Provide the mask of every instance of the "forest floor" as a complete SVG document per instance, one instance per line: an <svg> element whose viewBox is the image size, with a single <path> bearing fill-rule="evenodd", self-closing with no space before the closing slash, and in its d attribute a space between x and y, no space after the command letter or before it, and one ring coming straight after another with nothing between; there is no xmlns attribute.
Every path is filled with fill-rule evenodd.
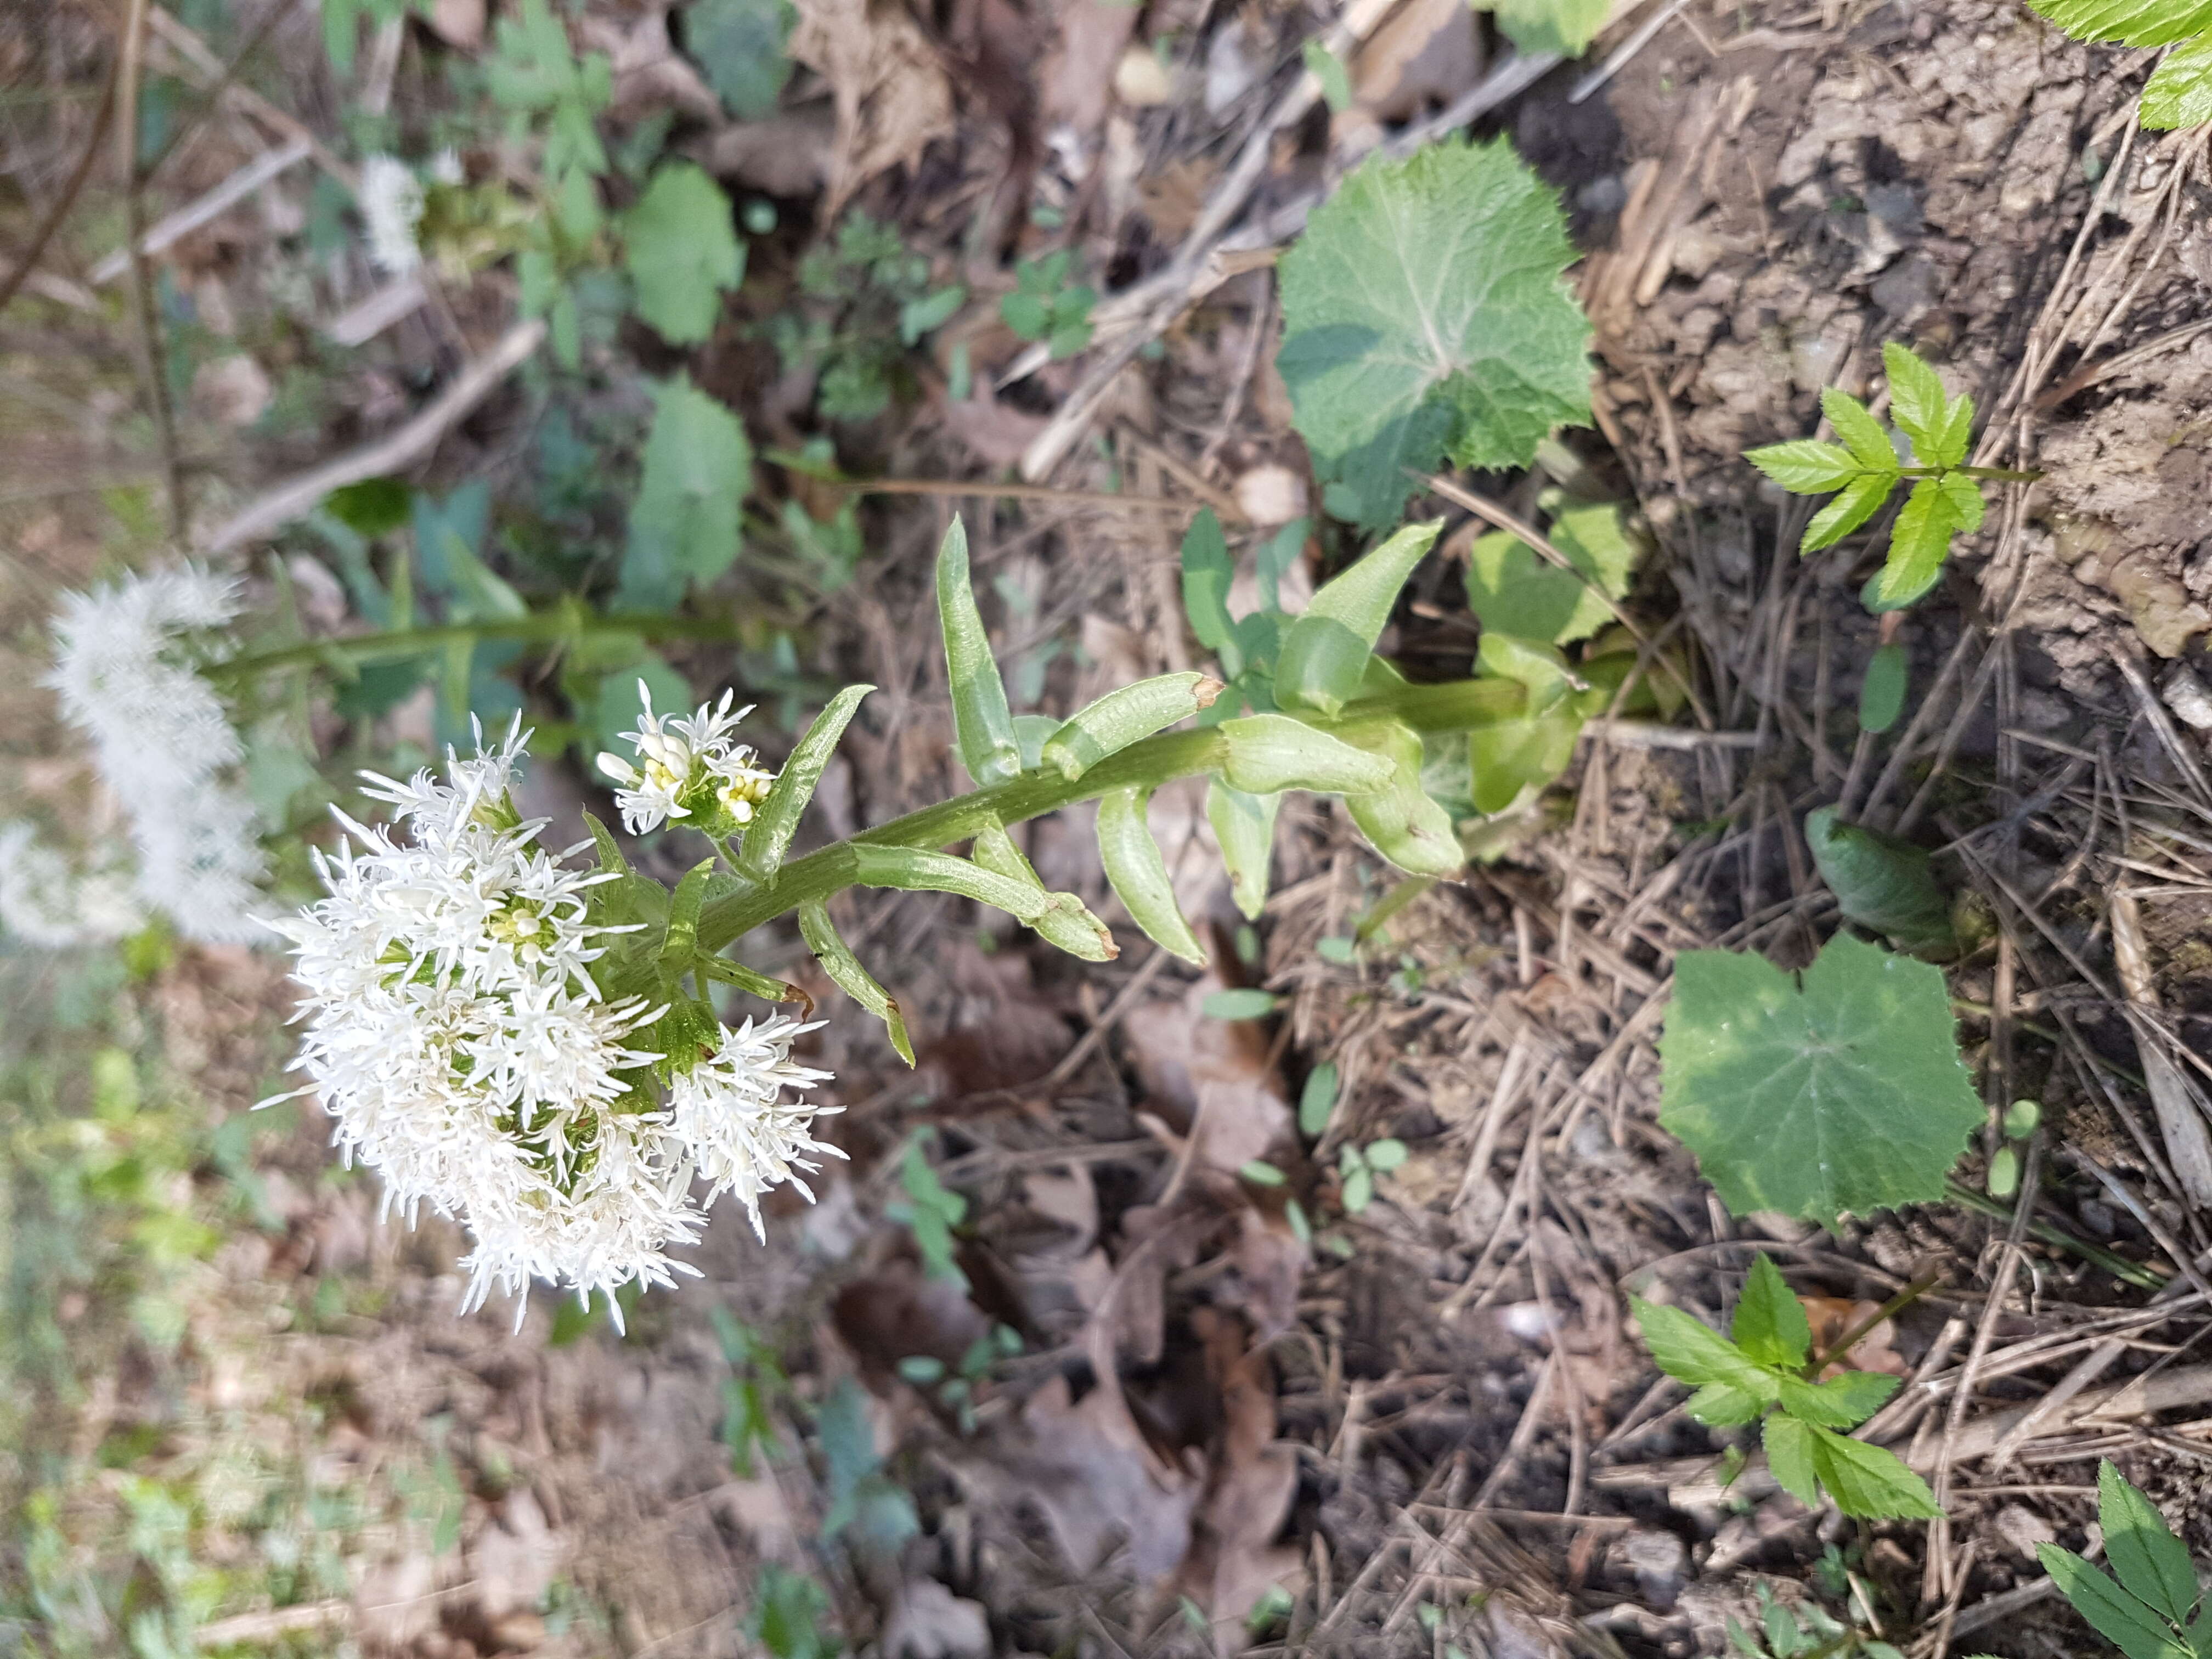
<svg viewBox="0 0 2212 1659"><path fill-rule="evenodd" d="M259 1115L288 1054L282 960L246 948L53 959L8 947L13 1445L0 1644L33 1651L779 1656L1241 1652L1712 1655L1730 1619L1809 1601L1918 1659L2091 1650L2039 1568L2038 1540L2081 1546L2107 1455L2212 1553L2211 1197L2176 1169L2160 1111L2212 1078L2212 707L2190 663L2212 627L2212 161L2204 133L2138 131L2142 57L2061 39L2012 0L1649 0L1620 11L1587 57L1533 78L1462 0L1407 0L1349 55L1354 101L1280 120L1298 41L1331 20L1299 6L1062 1L902 9L805 0L793 40L809 67L774 115L732 122L677 51L665 6L592 0L573 21L617 65L610 120L657 122L743 199L781 215L710 341L684 354L632 325L592 349L630 366L564 411L562 442L635 419L635 373L685 369L743 414L763 455L830 435L850 476L941 482L860 505L840 575L769 544L731 580L787 626L780 684L738 646L667 652L698 693L756 690L769 713L834 682L881 687L818 797L830 834L949 791L929 556L957 508L1018 704L1073 708L1097 690L1187 666L1176 549L1210 505L1247 546L1306 513L1310 479L1273 365L1273 249L1367 142L1489 88L1474 129L1506 136L1561 191L1583 258L1571 276L1595 327L1596 429L1564 433L1528 476L1473 483L1530 515L1547 489L1630 502L1648 546L1628 606L1688 671L1698 706L1657 736L1594 726L1558 787L1501 822L1462 881L1405 887L1325 802L1287 811L1265 916L1231 906L1197 795L1154 808L1187 911L1210 932L1221 977L1195 978L1142 941L1101 965L1076 963L939 896L878 893L844 916L915 1026L919 1066L901 1066L872 1024L830 1016L811 1060L850 1158L811 1206L771 1205L765 1245L732 1217L708 1235L700 1278L630 1309L627 1334L538 1297L458 1316L459 1234L381 1218L374 1178L337 1168L311 1103ZM137 397L137 335L94 267L125 236L120 191L97 180L0 334L1 739L26 798L82 802L83 774L59 762L39 623L63 591L156 539L171 461L189 463L196 522L218 523L276 481L392 428L501 334L513 286L487 277L341 349L272 317L344 313L369 292L356 255L299 252L314 156L179 239L164 256L171 327L195 352L166 447ZM2028 1202L1923 1206L1833 1231L1729 1216L1659 1127L1657 1042L1673 961L1698 948L1756 948L1787 968L1838 924L1799 825L1813 805L1936 848L1975 942L1949 969L1968 1062L2000 1111L2042 1102L2045 1133L2026 1151ZM1763 1249L1837 1334L1910 1285L1933 1285L1854 1353L1906 1383L1869 1432L1923 1472L1944 1500L1936 1524L1850 1522L1807 1508L1692 1421L1627 1323L1631 1291L1719 1319ZM1988 414L1979 459L2045 476L2012 492L1910 614L1875 617L1860 544L1799 559L1807 503L1777 496L1741 458L1812 430L1830 385L1863 394L1905 340ZM311 8L154 9L176 161L149 191L149 218L203 198L282 129L240 104L202 119L218 69L315 143L344 148L349 111L436 103L427 64L481 48L482 4L371 30L349 78L330 68ZM859 267L809 289L800 257L849 210L973 296L884 406L833 428L763 329L780 314L860 329ZM0 269L27 246L101 107L118 6L20 7L0 22L1 112L22 205L0 240ZM541 490L555 401L519 382L407 459L423 487ZM1040 366L999 319L1012 251L1074 248L1102 295L1087 349ZM1388 644L1402 661L1462 671L1474 646L1457 562L1485 525L1448 507ZM1240 237L1176 303L1115 307L1225 204ZM1908 647L1910 716L1885 737L1857 733L1858 679L1878 641ZM1045 879L1111 915L1078 822L1044 821L1026 848ZM534 774L532 810L573 823L599 786L555 758ZM842 497L794 465L772 475L803 522L832 523ZM949 1265L908 1225L915 1206L965 1200ZM1347 1205L1343 1150L1395 1139L1407 1150ZM2102 1246L2174 1287L2153 1293L2031 1230ZM604 532L592 505L536 510L554 539ZM1258 1020L1202 1005L1225 985L1280 1000ZM1970 1199L2001 1142L1995 1120L1959 1174ZM384 717L379 741L427 736L418 708ZM795 936L750 959L802 971Z"/></svg>

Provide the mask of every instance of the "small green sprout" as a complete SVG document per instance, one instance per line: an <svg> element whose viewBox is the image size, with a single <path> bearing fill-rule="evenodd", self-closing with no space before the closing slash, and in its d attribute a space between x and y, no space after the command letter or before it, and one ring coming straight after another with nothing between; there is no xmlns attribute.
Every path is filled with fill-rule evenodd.
<svg viewBox="0 0 2212 1659"><path fill-rule="evenodd" d="M1046 343L1054 360L1072 356L1089 345L1093 331L1089 315L1097 296L1089 286L1066 283L1072 256L1063 249L1037 260L1022 261L1016 269L1017 290L1002 297L1000 313L1009 327L1023 339Z"/></svg>

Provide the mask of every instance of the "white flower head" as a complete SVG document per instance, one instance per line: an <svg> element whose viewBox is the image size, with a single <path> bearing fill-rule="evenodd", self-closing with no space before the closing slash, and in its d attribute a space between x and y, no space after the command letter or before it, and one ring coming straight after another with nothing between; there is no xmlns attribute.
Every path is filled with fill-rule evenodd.
<svg viewBox="0 0 2212 1659"><path fill-rule="evenodd" d="M420 266L422 258L416 231L426 207L423 184L408 165L392 155L379 154L367 156L361 164L356 202L364 224L369 261L386 275L395 277L408 275Z"/></svg>
<svg viewBox="0 0 2212 1659"><path fill-rule="evenodd" d="M56 950L110 942L139 931L145 918L134 896L130 873L110 848L106 859L82 869L59 849L39 841L33 824L19 821L0 825L0 930L40 948Z"/></svg>
<svg viewBox="0 0 2212 1659"><path fill-rule="evenodd" d="M705 1205L728 1189L755 1209L761 1192L806 1165L812 1109L778 1098L823 1079L789 1061L789 1020L724 1033L723 1051L675 1081L664 1104L655 1079L667 1060L647 1045L664 1010L636 996L609 997L592 975L617 928L592 921L588 890L614 876L574 867L535 843L544 822L520 819L507 793L525 740L517 721L501 743L404 781L368 775L370 796L397 809L392 830L344 822L351 842L318 863L327 896L277 927L294 942L307 1028L296 1066L331 1115L343 1153L382 1172L386 1207L412 1220L424 1206L463 1223L475 1237L465 1308L478 1307L495 1287L520 1295L538 1279L590 1296L630 1282L666 1287L690 1268L670 1254L695 1242L706 1217L691 1194L696 1172L708 1175ZM777 1127L759 1131L759 1152L742 1169L731 1128L705 1103L733 1102Z"/></svg>
<svg viewBox="0 0 2212 1659"><path fill-rule="evenodd" d="M729 1192L746 1208L757 1237L766 1237L758 1203L770 1188L787 1182L811 1200L814 1195L796 1171L817 1172L821 1164L806 1160L808 1152L843 1158L844 1152L811 1136L814 1119L842 1108L819 1108L784 1096L784 1091L805 1091L831 1075L803 1066L790 1058L793 1040L814 1027L779 1015L757 1024L750 1020L736 1030L720 1024L717 1049L674 1080L668 1093L671 1129L687 1146L714 1199Z"/></svg>
<svg viewBox="0 0 2212 1659"><path fill-rule="evenodd" d="M243 745L213 687L191 665L204 636L226 627L237 610L236 584L190 565L143 574L64 599L52 624L57 660L49 678L66 718L91 740L97 770L128 818L137 860L137 896L143 906L165 913L185 938L234 944L259 937L258 885L266 869L252 804L227 778L243 757Z"/></svg>
<svg viewBox="0 0 2212 1659"><path fill-rule="evenodd" d="M637 730L623 734L637 753L637 765L604 751L596 758L599 769L618 785L616 799L626 828L634 835L647 833L671 818L697 818L695 827L711 835L730 834L749 824L775 782L775 775L758 766L756 750L734 740L734 730L752 708L732 709L733 694L726 691L719 705L702 704L690 718L655 714L646 681L638 682L642 709Z"/></svg>

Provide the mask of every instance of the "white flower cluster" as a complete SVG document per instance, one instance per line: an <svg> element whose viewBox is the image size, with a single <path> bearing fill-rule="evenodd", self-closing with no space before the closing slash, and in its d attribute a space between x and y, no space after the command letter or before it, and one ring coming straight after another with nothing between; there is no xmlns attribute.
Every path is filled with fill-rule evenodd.
<svg viewBox="0 0 2212 1659"><path fill-rule="evenodd" d="M751 821L757 804L764 799L775 781L774 775L758 767L754 749L734 742L732 733L752 706L732 711L732 694L726 691L719 706L701 705L690 718L654 714L649 688L641 678L637 684L643 708L636 732L622 734L637 749L640 764L635 765L605 751L597 757L599 769L619 785L615 797L626 828L634 835L647 833L671 818L702 817L701 827L711 833L722 827L742 828Z"/></svg>
<svg viewBox="0 0 2212 1659"><path fill-rule="evenodd" d="M817 1168L808 1153L840 1155L809 1133L817 1109L781 1097L826 1079L791 1060L792 1040L806 1028L782 1017L729 1030L659 1098L651 1069L664 1057L641 1046L665 1011L633 996L609 1001L592 975L608 934L631 930L590 922L586 893L613 875L580 871L535 844L544 822L519 820L506 793L524 741L518 725L495 750L448 760L443 782L425 770L404 783L370 775L370 795L395 807L407 836L341 819L358 842L318 863L329 896L279 927L295 945L307 1031L296 1065L335 1119L343 1153L382 1171L387 1206L413 1221L424 1204L465 1224L475 1236L465 1309L479 1306L494 1287L524 1297L533 1278L588 1294L631 1282L666 1286L691 1268L669 1254L696 1241L708 1204L734 1192L760 1227L757 1202L769 1188ZM694 1176L706 1177L704 1198L693 1201Z"/></svg>
<svg viewBox="0 0 2212 1659"><path fill-rule="evenodd" d="M59 849L38 842L36 829L27 822L17 821L0 825L0 928L33 946L52 950L110 942L140 930L145 921L135 897L130 872L112 855L94 867L80 870Z"/></svg>
<svg viewBox="0 0 2212 1659"><path fill-rule="evenodd" d="M416 230L426 206L422 182L406 163L389 155L372 154L361 163L356 203L365 228L368 258L377 269L390 276L404 276L417 269L422 262Z"/></svg>
<svg viewBox="0 0 2212 1659"><path fill-rule="evenodd" d="M146 574L65 599L55 619L56 665L50 677L67 719L91 739L98 772L131 822L140 902L166 914L183 937L209 943L237 943L258 938L258 884L266 869L251 801L226 775L242 757L242 745L212 687L183 659L191 635L228 624L236 609L234 583L191 567Z"/></svg>

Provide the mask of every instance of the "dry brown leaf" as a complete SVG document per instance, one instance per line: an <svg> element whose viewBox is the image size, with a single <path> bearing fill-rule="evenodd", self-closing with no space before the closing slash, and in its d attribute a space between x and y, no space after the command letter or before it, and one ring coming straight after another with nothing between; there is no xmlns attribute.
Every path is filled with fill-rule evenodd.
<svg viewBox="0 0 2212 1659"><path fill-rule="evenodd" d="M656 5L637 18L626 33L614 21L588 15L580 21L579 33L588 47L607 53L613 81L609 117L617 122L632 119L661 107L674 107L701 120L719 125L723 114L720 100L706 84L694 66L673 49L667 22L667 5Z"/></svg>
<svg viewBox="0 0 2212 1659"><path fill-rule="evenodd" d="M1190 1553L1177 1577L1177 1588L1210 1613L1223 1651L1237 1651L1243 1646L1243 1621L1263 1595L1275 1584L1292 1588L1301 1571L1298 1551L1275 1544L1296 1494L1298 1470L1294 1448L1276 1439L1276 1401L1266 1352L1251 1348L1242 1322L1212 1308L1199 1308L1191 1314L1192 1329L1204 1345L1208 1379L1218 1393L1223 1424L1196 1520Z"/></svg>
<svg viewBox="0 0 2212 1659"><path fill-rule="evenodd" d="M1219 169L1218 164L1202 156L1171 163L1138 182L1138 197L1159 241L1170 247L1179 243L1195 222Z"/></svg>
<svg viewBox="0 0 2212 1659"><path fill-rule="evenodd" d="M1210 973L1194 983L1179 1000L1153 1000L1122 1028L1140 1075L1155 1099L1182 1114L1181 1130L1194 1138L1194 1166L1231 1175L1246 1164L1290 1145L1293 1116L1281 1079L1269 1063L1267 1037L1255 1022L1206 1018L1201 1009L1206 998L1223 987Z"/></svg>
<svg viewBox="0 0 2212 1659"><path fill-rule="evenodd" d="M945 430L966 447L975 457L994 469L1013 465L1049 422L1048 418L1024 411L994 398L987 387L979 384L973 397L962 400L944 399L938 404L939 418Z"/></svg>
<svg viewBox="0 0 2212 1659"><path fill-rule="evenodd" d="M822 217L833 220L851 194L879 173L918 158L928 142L953 131L953 102L950 85L935 52L910 15L897 4L871 5L868 0L797 0L798 21L788 40L789 56L824 76L832 89L838 127Z"/></svg>
<svg viewBox="0 0 2212 1659"><path fill-rule="evenodd" d="M1811 1330L1812 1350L1815 1354L1825 1351L1853 1327L1879 1312L1881 1304L1869 1301L1855 1301L1822 1296L1800 1296ZM1850 1370L1876 1371L1902 1377L1910 1375L1911 1367L1905 1357L1894 1349L1894 1322L1885 1321L1862 1337L1835 1363L1824 1369L1820 1380L1826 1380Z"/></svg>
<svg viewBox="0 0 2212 1659"><path fill-rule="evenodd" d="M482 46L486 28L486 0L434 0L425 20L431 30L448 45L463 51L472 51Z"/></svg>
<svg viewBox="0 0 2212 1659"><path fill-rule="evenodd" d="M1129 41L1140 9L1122 0L1071 0L1060 12L1059 36L1042 67L1041 114L1045 129L1067 128L1087 146L1103 120L1114 96L1115 78L1101 73L1102 65L1119 62Z"/></svg>
<svg viewBox="0 0 2212 1659"><path fill-rule="evenodd" d="M825 187L830 177L837 131L835 112L819 103L756 121L732 124L722 127L695 151L696 159L718 177L752 187L771 196L800 200Z"/></svg>
<svg viewBox="0 0 2212 1659"><path fill-rule="evenodd" d="M1410 0L1370 37L1350 65L1356 103L1367 116L1382 121L1398 122L1419 114L1429 100L1448 103L1474 86L1482 72L1484 54L1474 11L1462 0Z"/></svg>

